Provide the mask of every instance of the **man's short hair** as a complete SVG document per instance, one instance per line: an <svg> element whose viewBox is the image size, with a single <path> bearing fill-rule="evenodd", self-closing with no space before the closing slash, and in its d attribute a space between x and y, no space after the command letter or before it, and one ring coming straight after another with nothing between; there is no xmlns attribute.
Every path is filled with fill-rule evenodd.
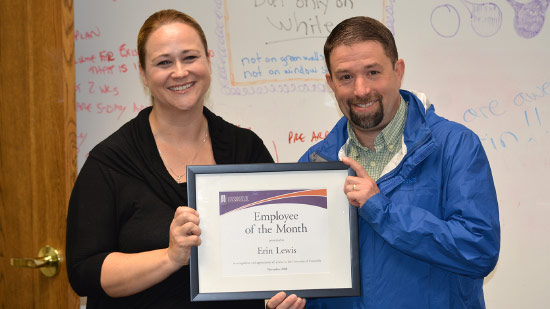
<svg viewBox="0 0 550 309"><path fill-rule="evenodd" d="M350 45L366 41L376 41L381 44L386 54L394 65L398 59L398 53L393 35L387 27L377 20L366 16L357 16L345 20L341 22L333 29L328 37L324 46L324 55L328 71L331 75L330 60L330 55L334 48L343 45Z"/></svg>

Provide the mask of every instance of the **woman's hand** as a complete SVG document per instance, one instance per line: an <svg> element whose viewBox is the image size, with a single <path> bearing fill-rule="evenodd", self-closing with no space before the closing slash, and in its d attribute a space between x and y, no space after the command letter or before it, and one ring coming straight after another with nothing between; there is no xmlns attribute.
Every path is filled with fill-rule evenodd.
<svg viewBox="0 0 550 309"><path fill-rule="evenodd" d="M199 225L200 221L198 212L192 208L185 206L181 206L176 209L173 221L170 226L170 238L168 250L168 256L171 261L180 267L188 264L190 256L191 248L193 246L198 246L202 243L200 238L201 232Z"/></svg>
<svg viewBox="0 0 550 309"><path fill-rule="evenodd" d="M201 243L198 212L191 208L182 206L177 208L170 227L168 248L130 254L117 252L112 252L106 257L101 270L101 286L107 294L112 297L123 297L133 295L151 287L165 279L183 266L188 264L190 255L191 247L200 245Z"/></svg>

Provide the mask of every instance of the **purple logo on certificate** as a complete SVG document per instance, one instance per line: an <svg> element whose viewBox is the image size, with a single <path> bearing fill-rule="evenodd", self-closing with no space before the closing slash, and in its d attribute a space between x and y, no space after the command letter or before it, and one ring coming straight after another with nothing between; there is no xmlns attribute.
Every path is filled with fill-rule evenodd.
<svg viewBox="0 0 550 309"><path fill-rule="evenodd" d="M251 191L241 191L219 192L220 209L220 215L230 212L245 209L251 207L269 204L291 203L298 204L306 204L327 209L327 189L297 189L295 190L273 190Z"/></svg>

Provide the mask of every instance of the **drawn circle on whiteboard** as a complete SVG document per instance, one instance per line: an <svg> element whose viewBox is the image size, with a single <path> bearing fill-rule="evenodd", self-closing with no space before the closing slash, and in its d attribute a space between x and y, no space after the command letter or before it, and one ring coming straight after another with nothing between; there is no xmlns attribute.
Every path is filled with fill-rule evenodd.
<svg viewBox="0 0 550 309"><path fill-rule="evenodd" d="M430 17L431 25L433 29L436 33L442 37L447 38L454 37L457 33L460 27L460 17L458 12L455 7L449 4L445 4L437 6L433 9Z"/></svg>
<svg viewBox="0 0 550 309"><path fill-rule="evenodd" d="M492 3L487 3L483 4L478 4L474 6L471 12L471 24L473 29L479 36L484 37L489 37L494 35L500 30L502 23L502 13L500 9L496 4Z"/></svg>

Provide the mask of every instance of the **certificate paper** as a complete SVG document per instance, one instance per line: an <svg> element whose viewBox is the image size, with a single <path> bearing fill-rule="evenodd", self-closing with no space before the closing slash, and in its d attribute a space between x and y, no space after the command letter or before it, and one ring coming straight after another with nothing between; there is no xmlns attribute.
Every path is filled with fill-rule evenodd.
<svg viewBox="0 0 550 309"><path fill-rule="evenodd" d="M283 274L328 273L328 243L318 239L328 239L328 233L327 188L319 189L304 189L220 192L220 226L222 269L222 276L261 276ZM235 241L235 235L240 235L240 241Z"/></svg>
<svg viewBox="0 0 550 309"><path fill-rule="evenodd" d="M348 173L347 167L340 162L320 163L250 164L242 165L192 166L188 168L189 206L199 211L202 244L197 248L193 248L190 261L191 275L191 297L193 301L269 298L281 290L303 297L344 296L359 295L356 209L349 205L343 191L343 185Z"/></svg>

